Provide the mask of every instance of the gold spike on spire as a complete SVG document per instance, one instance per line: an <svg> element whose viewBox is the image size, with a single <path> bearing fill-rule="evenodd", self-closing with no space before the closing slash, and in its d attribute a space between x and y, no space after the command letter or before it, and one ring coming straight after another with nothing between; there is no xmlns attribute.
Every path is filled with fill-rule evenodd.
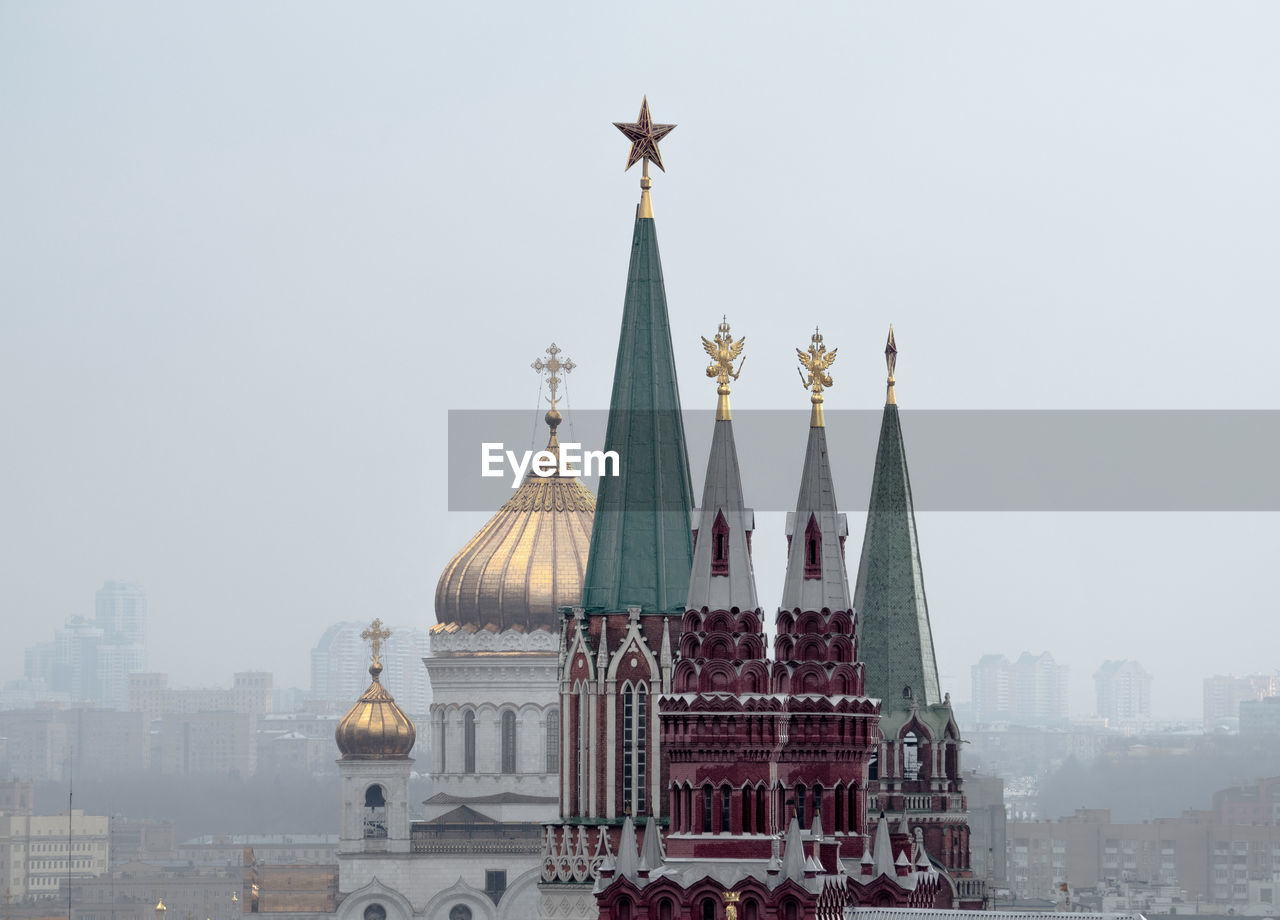
<svg viewBox="0 0 1280 920"><path fill-rule="evenodd" d="M735 341L726 318L722 318L713 342L702 336L703 348L713 361L706 369L707 378L716 378L718 385L718 398L716 414L716 421L731 419L729 404L730 379L738 380L745 357L739 362L737 372L733 368L733 363L741 355L745 342L745 336Z"/></svg>
<svg viewBox="0 0 1280 920"><path fill-rule="evenodd" d="M653 124L649 111L646 96L643 100L641 109L636 123L613 123L632 143L625 169L629 170L636 162L643 160L643 169L641 182L642 196L637 211L637 218L654 218L650 196L651 180L649 176L649 164L651 160L665 172L658 144L665 137L676 128L674 124Z"/></svg>
<svg viewBox="0 0 1280 920"><path fill-rule="evenodd" d="M808 374L798 371L805 386L811 390L811 427L824 427L823 404L823 389L833 386L833 379L827 370L835 360L838 349L827 350L820 333L816 327L807 352L798 348L796 350L801 365Z"/></svg>
<svg viewBox="0 0 1280 920"><path fill-rule="evenodd" d="M551 406L544 418L550 429L550 437L547 450L558 453L557 428L563 418L557 407L558 389L562 381L560 376L562 373L566 375L577 366L570 358L560 359L561 350L554 342L545 350L549 357L545 361L540 357L530 366L540 374L547 373L547 385L550 392L549 399Z"/></svg>
<svg viewBox="0 0 1280 920"><path fill-rule="evenodd" d="M894 388L896 380L894 376L898 351L895 340L892 324L890 324L887 343L885 349L886 362L888 371L886 404L891 405L896 404L896 400Z"/></svg>

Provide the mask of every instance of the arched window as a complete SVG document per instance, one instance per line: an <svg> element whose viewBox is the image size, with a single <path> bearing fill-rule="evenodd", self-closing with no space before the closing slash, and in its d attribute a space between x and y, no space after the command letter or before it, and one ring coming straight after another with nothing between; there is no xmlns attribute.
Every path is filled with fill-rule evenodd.
<svg viewBox="0 0 1280 920"><path fill-rule="evenodd" d="M501 752L501 773L506 774L516 774L517 756L516 757L517 728L516 715L514 711L508 710L502 713L500 724L501 730L500 744Z"/></svg>
<svg viewBox="0 0 1280 920"><path fill-rule="evenodd" d="M914 732L909 732L901 739L902 775L905 780L917 780L919 770L918 751L918 738Z"/></svg>
<svg viewBox="0 0 1280 920"><path fill-rule="evenodd" d="M381 839L387 837L386 807L385 791L381 785L375 784L368 787L365 794L365 803L363 829L363 835L365 839Z"/></svg>
<svg viewBox="0 0 1280 920"><path fill-rule="evenodd" d="M659 902L658 913L658 920L673 920L674 916L674 907L672 902L668 899L664 899Z"/></svg>
<svg viewBox="0 0 1280 920"><path fill-rule="evenodd" d="M845 791L843 784L837 784L834 791L834 806L835 816L834 829L836 833L846 832Z"/></svg>
<svg viewBox="0 0 1280 920"><path fill-rule="evenodd" d="M548 710L546 718L545 763L545 772L549 774L559 773L560 755L560 709L554 706Z"/></svg>
<svg viewBox="0 0 1280 920"><path fill-rule="evenodd" d="M578 778L577 800L580 813L587 814L589 795L589 778L591 773L589 761L590 744L589 711L587 685L581 682L577 688L577 713L578 717L577 734L577 766L576 771Z"/></svg>
<svg viewBox="0 0 1280 920"><path fill-rule="evenodd" d="M476 773L476 742L475 713L471 710L467 710L464 715L463 723L464 762L463 772L469 774Z"/></svg>
<svg viewBox="0 0 1280 920"><path fill-rule="evenodd" d="M722 512L718 511L713 526L713 548L711 572L712 576L727 576L729 572L728 547L729 528Z"/></svg>
<svg viewBox="0 0 1280 920"><path fill-rule="evenodd" d="M802 828L806 825L806 787L802 784L797 784L794 791L795 813L796 818Z"/></svg>
<svg viewBox="0 0 1280 920"><path fill-rule="evenodd" d="M816 521L815 516L811 514L805 533L805 545L806 546L804 576L807 580L821 578L822 571L821 566L821 532Z"/></svg>
<svg viewBox="0 0 1280 920"><path fill-rule="evenodd" d="M437 725L438 723L438 732L437 739L439 755L439 771L444 774L447 770L447 715L442 709L438 714Z"/></svg>
<svg viewBox="0 0 1280 920"><path fill-rule="evenodd" d="M629 898L623 897L617 903L614 915L618 920L632 920L632 905Z"/></svg>
<svg viewBox="0 0 1280 920"><path fill-rule="evenodd" d="M823 804L823 797L824 789L821 784L814 784L812 791L812 807L813 815L812 820L815 824L820 821Z"/></svg>
<svg viewBox="0 0 1280 920"><path fill-rule="evenodd" d="M743 902L742 920L759 920L759 908L757 902L753 899L749 898Z"/></svg>
<svg viewBox="0 0 1280 920"><path fill-rule="evenodd" d="M731 830L731 788L726 784L721 786L720 828L720 833L729 833Z"/></svg>
<svg viewBox="0 0 1280 920"><path fill-rule="evenodd" d="M647 712L648 692L644 682L640 681L633 685L628 681L622 686L623 718L623 766L622 789L624 810L629 808L633 815L642 815L646 810L647 760Z"/></svg>
<svg viewBox="0 0 1280 920"><path fill-rule="evenodd" d="M716 904L714 900L710 898L704 898L701 903L701 920L716 920L715 913Z"/></svg>
<svg viewBox="0 0 1280 920"><path fill-rule="evenodd" d="M713 795L711 784L704 784L702 792L703 806L702 833L708 834L712 832Z"/></svg>

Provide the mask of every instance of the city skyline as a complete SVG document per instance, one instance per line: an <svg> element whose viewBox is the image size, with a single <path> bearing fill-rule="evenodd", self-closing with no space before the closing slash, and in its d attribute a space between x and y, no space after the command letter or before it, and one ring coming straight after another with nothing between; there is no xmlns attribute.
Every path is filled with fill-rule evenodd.
<svg viewBox="0 0 1280 920"><path fill-rule="evenodd" d="M7 643L0 672L18 673L20 649L45 639L106 578L124 574L148 585L152 656L200 685L238 670L274 670L283 685L306 685L306 646L325 624L374 615L427 629L436 576L488 513L449 514L438 445L447 409L504 406L540 414L530 362L554 340L576 361L563 412L604 406L635 181L624 174L613 127L646 92L656 119L675 123L653 191L685 401L704 364L699 341L726 312L752 357L734 396L739 407L805 409L789 355L818 324L841 356L827 408L877 408L883 395L882 341L890 321L899 335L898 390L910 449L910 409L1274 409L1280 394L1267 343L1274 338L1276 178L1280 130L1266 114L1280 86L1280 66L1265 39L1280 23L1272 8L1132 3L1099 20L1077 7L777 10L758 4L727 20L712 10L659 6L651 16L591 8L546 20L529 10L433 12L395 4L360 17L299 6L224 5L218 13L143 7L5 8L0 56L15 91L1 102L5 251L1 420L11 436L3 481ZM1261 643L1241 649L1232 634L1267 628L1273 603L1261 574L1280 546L1274 514L1019 514L923 512L918 519L942 672L960 677L945 689L962 697L967 667L993 644L1047 649L1082 677L1106 657L1141 659L1152 672L1156 718L1197 713L1203 675L1273 670ZM781 592L783 519L760 513L756 546L761 604L772 610ZM512 157L512 136L537 136L556 126L555 153L543 163ZM744 124L775 124L742 157ZM1238 626L1200 636L1210 612ZM1092 688L1077 679L1072 708L1086 709ZM1212 347L1230 351L1229 372L1212 368ZM846 507L866 485L837 483Z"/></svg>

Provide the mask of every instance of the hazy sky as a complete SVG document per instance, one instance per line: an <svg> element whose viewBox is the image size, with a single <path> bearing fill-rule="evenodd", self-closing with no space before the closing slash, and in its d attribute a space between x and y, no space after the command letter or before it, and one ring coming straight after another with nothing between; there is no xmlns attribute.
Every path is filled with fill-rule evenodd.
<svg viewBox="0 0 1280 920"><path fill-rule="evenodd" d="M612 121L633 120L646 93L656 120L675 123L653 191L685 405L714 405L699 341L726 312L750 355L734 405L804 409L791 352L818 322L840 353L828 407L875 408L883 399L883 335L892 320L900 343L898 401L915 408L1280 408L1275 352L1280 269L1279 7L1265 3L664 4L166 3L0 4L0 567L0 678L20 675L23 646L49 637L69 614L91 614L93 593L106 578L140 579L150 593L152 665L182 683L227 683L233 669L272 668L280 684L307 686L309 648L332 621L371 618L429 626L438 572L486 515L447 513L443 436L448 408L537 408L532 360L554 339L576 362L568 408L604 408L610 387L638 180ZM943 687L967 700L970 666L984 652L1050 651L1071 666L1074 710L1092 711L1092 673L1104 657L1137 657L1153 672L1156 715L1198 714L1203 675L1276 669L1274 575L1280 520L1271 514L923 514L918 519ZM775 608L784 561L781 516L761 516L755 545L762 603ZM1233 475L1227 452L1211 475ZM699 486L706 457L690 458Z"/></svg>

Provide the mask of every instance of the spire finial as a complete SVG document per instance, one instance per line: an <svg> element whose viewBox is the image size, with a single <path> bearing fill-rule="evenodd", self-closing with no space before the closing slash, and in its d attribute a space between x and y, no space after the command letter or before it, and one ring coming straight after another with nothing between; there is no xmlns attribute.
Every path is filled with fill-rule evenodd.
<svg viewBox="0 0 1280 920"><path fill-rule="evenodd" d="M898 351L895 340L892 324L890 324L887 342L885 349L885 355L888 372L886 404L896 404L896 398L894 389L895 381L894 376Z"/></svg>
<svg viewBox="0 0 1280 920"><path fill-rule="evenodd" d="M745 341L745 337L735 340L730 331L730 326L727 322L727 317L723 317L713 341L702 336L703 348L713 361L706 369L707 377L716 379L718 384L718 397L716 415L716 421L731 419L729 403L730 379L735 380L739 378L744 358L739 362L737 370L733 370L733 362L740 357Z"/></svg>
<svg viewBox="0 0 1280 920"><path fill-rule="evenodd" d="M833 385L833 379L827 371L835 359L838 349L833 348L828 351L816 326L815 331L811 338L811 343L807 350L796 349L800 363L804 370L799 372L805 387L811 390L811 428L824 427L823 404L824 399L823 394L824 389Z"/></svg>
<svg viewBox="0 0 1280 920"><path fill-rule="evenodd" d="M553 342L546 350L548 357L545 361L540 357L530 365L537 373L547 375L547 385L550 392L549 401L551 406L544 418L550 429L550 437L547 450L554 450L558 448L558 442L556 430L562 419L562 414L557 410L558 389L562 381L560 376L562 373L566 375L577 366L570 358L560 359L561 349Z"/></svg>
<svg viewBox="0 0 1280 920"><path fill-rule="evenodd" d="M384 641L390 637L392 633L389 629L384 628L380 618L375 618L370 625L360 634L360 638L371 642L372 662L369 671L375 682L383 669L380 660L380 652Z"/></svg>
<svg viewBox="0 0 1280 920"><path fill-rule="evenodd" d="M636 123L612 123L632 142L625 170L629 170L636 162L643 160L643 172L641 182L642 196L637 212L637 218L654 218L649 191L652 184L649 175L649 162L652 161L657 167L665 172L658 144L665 137L677 126L673 124L656 124L652 122L645 95L642 102L642 106Z"/></svg>

